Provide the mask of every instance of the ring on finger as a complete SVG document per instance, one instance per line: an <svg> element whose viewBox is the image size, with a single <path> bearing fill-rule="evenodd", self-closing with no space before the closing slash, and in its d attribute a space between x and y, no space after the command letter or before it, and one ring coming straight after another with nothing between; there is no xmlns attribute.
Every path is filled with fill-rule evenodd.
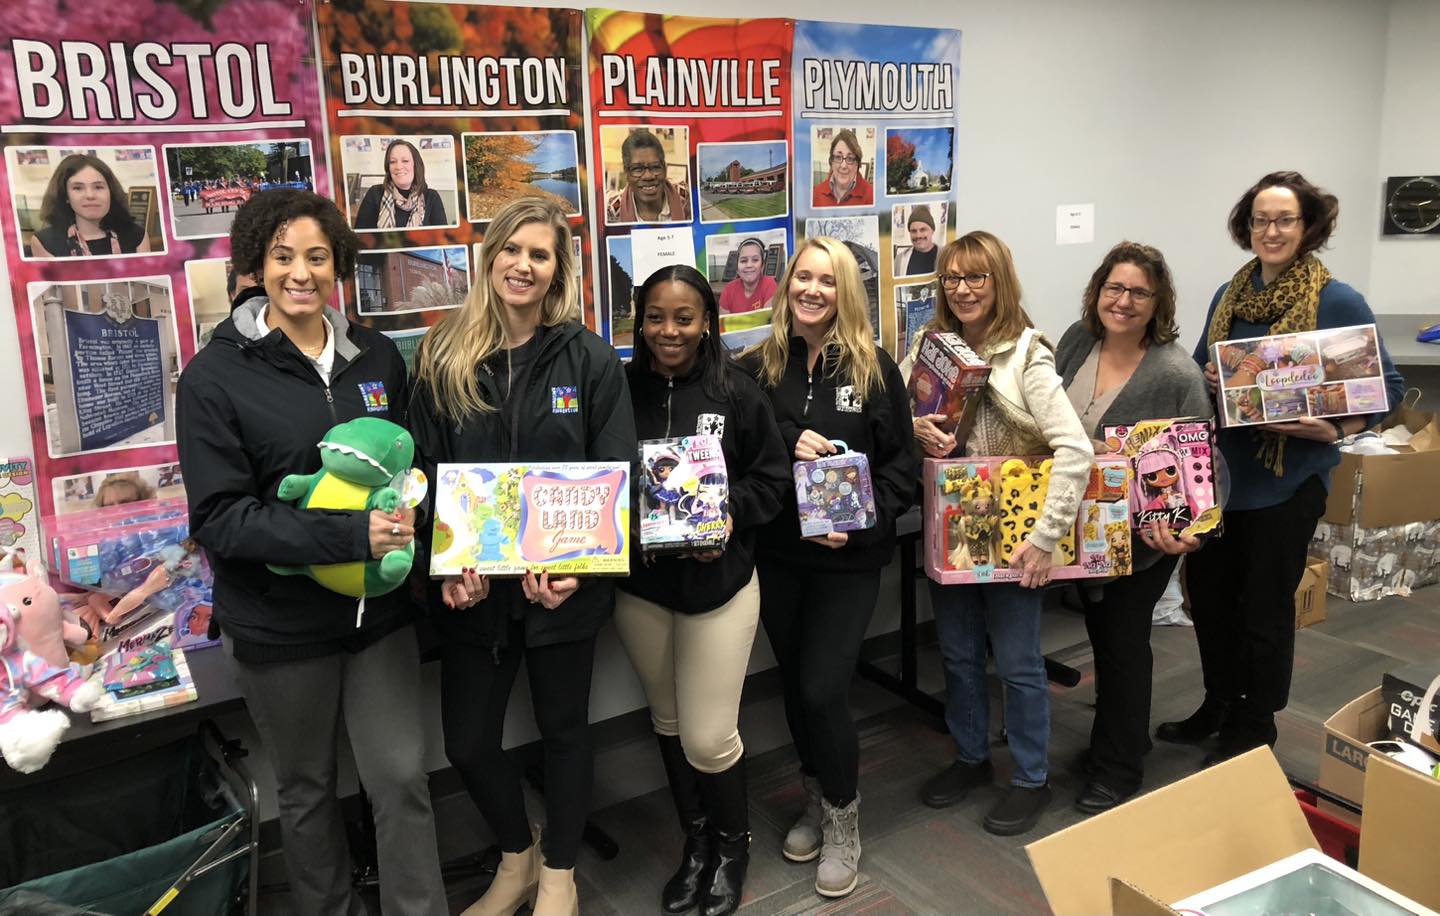
<svg viewBox="0 0 1440 916"><path fill-rule="evenodd" d="M398 536L400 533L400 529L398 524L394 524L391 531L392 536Z"/></svg>

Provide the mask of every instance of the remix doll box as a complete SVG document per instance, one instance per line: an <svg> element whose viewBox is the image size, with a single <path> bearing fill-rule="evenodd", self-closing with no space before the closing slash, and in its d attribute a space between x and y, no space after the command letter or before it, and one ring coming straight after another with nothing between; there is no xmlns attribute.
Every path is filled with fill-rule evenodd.
<svg viewBox="0 0 1440 916"><path fill-rule="evenodd" d="M914 417L942 414L948 418L939 425L947 432L954 431L969 405L983 393L991 368L968 346L960 335L952 332L929 331L925 334L916 352L908 386Z"/></svg>
<svg viewBox="0 0 1440 916"><path fill-rule="evenodd" d="M792 464L802 537L822 536L833 532L844 532L872 528L875 524L875 509L872 483L867 455L857 452L845 451L835 455L825 456L812 461L798 461Z"/></svg>
<svg viewBox="0 0 1440 916"><path fill-rule="evenodd" d="M434 576L458 575L468 567L483 575L518 576L530 570L558 575L627 575L629 571L629 464L624 462L576 463L455 463L438 465L430 574Z"/></svg>
<svg viewBox="0 0 1440 916"><path fill-rule="evenodd" d="M1173 531L1192 536L1215 530L1220 527L1221 513L1216 498L1212 457L1214 424L1208 420L1186 418L1149 420L1128 426L1107 426L1103 428L1104 441L1113 452L1129 458L1132 463L1131 509L1132 527L1139 529L1156 519L1164 522Z"/></svg>
<svg viewBox="0 0 1440 916"><path fill-rule="evenodd" d="M1012 553L1041 517L1052 464L1050 458L979 457L963 459L925 459L924 468L925 567L930 578L942 584L958 584L1018 581L1022 571L1008 566ZM1099 455L1091 470L1074 528L1055 545L1051 579L1074 579L1125 575L1131 573L1131 543L1129 459L1118 455Z"/></svg>
<svg viewBox="0 0 1440 916"><path fill-rule="evenodd" d="M1372 324L1218 342L1212 348L1213 360L1221 375L1221 426L1243 426L1288 421L1303 417L1326 417L1389 412L1377 331Z"/></svg>
<svg viewBox="0 0 1440 916"><path fill-rule="evenodd" d="M641 441L639 450L642 478L638 500L640 546L643 552L656 555L723 549L726 542L726 520L728 512L728 480L720 436L695 435L686 437Z"/></svg>

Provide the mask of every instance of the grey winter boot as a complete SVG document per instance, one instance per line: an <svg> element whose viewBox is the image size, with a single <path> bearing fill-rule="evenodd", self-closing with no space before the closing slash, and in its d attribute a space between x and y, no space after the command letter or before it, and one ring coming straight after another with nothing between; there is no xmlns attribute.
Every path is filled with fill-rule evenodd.
<svg viewBox="0 0 1440 916"><path fill-rule="evenodd" d="M809 862L820 854L821 840L822 793L818 780L802 772L801 777L806 799L805 807L799 817L786 836L782 852L785 858L794 862Z"/></svg>
<svg viewBox="0 0 1440 916"><path fill-rule="evenodd" d="M858 829L859 795L845 807L835 807L827 800L823 800L822 822L823 842L820 854L815 887L818 894L827 897L843 897L853 891L858 879L858 864L861 854L861 846Z"/></svg>

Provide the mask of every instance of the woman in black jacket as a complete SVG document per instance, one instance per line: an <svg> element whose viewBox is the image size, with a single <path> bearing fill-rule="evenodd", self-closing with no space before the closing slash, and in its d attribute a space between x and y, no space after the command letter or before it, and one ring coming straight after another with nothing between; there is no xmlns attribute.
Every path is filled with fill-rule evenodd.
<svg viewBox="0 0 1440 916"><path fill-rule="evenodd" d="M237 212L231 231L231 260L240 273L262 277L265 296L249 299L220 325L180 376L177 401L178 445L194 539L206 549L214 574L214 613L242 692L275 769L285 859L297 910L307 913L365 912L351 884L351 866L336 788L336 741L343 720L362 783L374 806L383 911L398 914L446 912L425 769L418 650L404 589L357 603L301 575L279 576L266 567L367 561L411 543L413 513L301 509L276 497L286 475L315 473L322 465L316 444L334 424L369 415L402 422L407 389L404 363L391 340L326 307L337 281L352 276L359 244L332 202L309 191L275 190L257 194Z"/></svg>
<svg viewBox="0 0 1440 916"><path fill-rule="evenodd" d="M426 183L424 162L418 149L407 140L397 139L390 142L385 153L385 180L369 188L356 211L355 228L362 231L416 229L426 227L442 227L449 224L440 195Z"/></svg>
<svg viewBox="0 0 1440 916"><path fill-rule="evenodd" d="M665 912L684 913L699 904L704 916L733 913L739 906L748 859L749 833L743 745L737 727L742 687L759 618L760 596L755 570L755 532L776 516L789 488L789 465L770 404L752 377L730 361L720 337L718 305L710 285L693 267L676 265L653 273L638 292L640 331L627 372L638 432L643 441L706 434L719 435L729 484L725 549L678 557L645 558L633 541L631 577L618 583L615 623L621 640L642 682L685 840L681 866L661 892Z"/></svg>
<svg viewBox="0 0 1440 916"><path fill-rule="evenodd" d="M564 913L578 910L573 871L589 802L593 764L588 732L589 691L596 635L614 608L612 581L530 575L493 582L469 572L441 582L441 599L448 609L434 618L442 640L442 712L446 752L499 841L504 857L489 890L466 914L510 913L538 893L536 913ZM431 329L416 356L417 385L410 416L419 461L432 480L440 462L633 461L636 454L635 426L622 366L615 350L578 322L579 283L574 277L570 225L561 208L540 198L522 198L504 207L490 224L480 253L480 276L464 304ZM522 658L526 664L535 717L544 744L546 826L542 859L526 815L519 770L501 747L507 704Z"/></svg>
<svg viewBox="0 0 1440 916"><path fill-rule="evenodd" d="M874 528L802 539L794 490L790 488L779 516L760 531L758 541L761 617L781 670L787 719L799 756L808 805L785 839L784 855L795 862L818 858L816 891L835 898L852 892L858 876L858 738L848 709L848 688L879 591L880 572L895 552L895 519L912 504L920 467L912 442L912 424L905 384L892 358L874 343L858 263L845 243L824 236L808 239L789 264L773 304L771 336L742 354L742 364L755 375L770 398L788 455L802 461L837 452L836 440L868 456L877 513Z"/></svg>

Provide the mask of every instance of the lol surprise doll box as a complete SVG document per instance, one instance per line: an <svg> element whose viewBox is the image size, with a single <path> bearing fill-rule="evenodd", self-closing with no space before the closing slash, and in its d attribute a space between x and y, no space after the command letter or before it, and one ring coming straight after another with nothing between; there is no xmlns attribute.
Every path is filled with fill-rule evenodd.
<svg viewBox="0 0 1440 916"><path fill-rule="evenodd" d="M695 435L686 437L641 441L640 448L641 481L638 490L639 538L642 551L649 554L684 553L723 549L726 543L726 520L728 512L728 480L720 436Z"/></svg>
<svg viewBox="0 0 1440 916"><path fill-rule="evenodd" d="M1223 341L1212 346L1212 359L1221 376L1221 426L1243 426L1288 421L1303 417L1325 417L1388 412L1389 408L1375 325L1369 324L1283 335Z"/></svg>
<svg viewBox="0 0 1440 916"><path fill-rule="evenodd" d="M939 425L948 432L955 430L969 403L983 392L991 368L968 345L960 335L955 333L930 331L925 334L916 352L908 386L914 416L942 414L948 418Z"/></svg>
<svg viewBox="0 0 1440 916"><path fill-rule="evenodd" d="M530 570L558 575L627 575L629 571L629 464L624 462L596 463L448 463L437 466L434 527L430 572L432 576L459 575L465 567L484 575L518 576Z"/></svg>
<svg viewBox="0 0 1440 916"><path fill-rule="evenodd" d="M1042 515L1052 464L1050 458L981 457L962 459L926 459L924 463L924 551L927 576L942 585L1018 581L1022 570L1009 566L1015 550ZM1117 455L1099 455L1091 470L1074 527L1057 542L1052 560L1051 579L1076 579L1128 575L1131 571L1130 477L1128 459Z"/></svg>
<svg viewBox="0 0 1440 916"><path fill-rule="evenodd" d="M846 450L838 454L825 456L812 461L798 461L792 464L802 536L809 537L872 528L875 524L875 511L872 482L866 454Z"/></svg>
<svg viewBox="0 0 1440 916"><path fill-rule="evenodd" d="M1216 496L1212 458L1213 422L1206 420L1189 418L1148 420L1129 426L1107 426L1103 428L1104 441L1112 452L1126 456L1132 462L1131 515L1133 527L1139 529L1158 519L1173 531L1192 536L1215 530L1220 526L1221 512Z"/></svg>

